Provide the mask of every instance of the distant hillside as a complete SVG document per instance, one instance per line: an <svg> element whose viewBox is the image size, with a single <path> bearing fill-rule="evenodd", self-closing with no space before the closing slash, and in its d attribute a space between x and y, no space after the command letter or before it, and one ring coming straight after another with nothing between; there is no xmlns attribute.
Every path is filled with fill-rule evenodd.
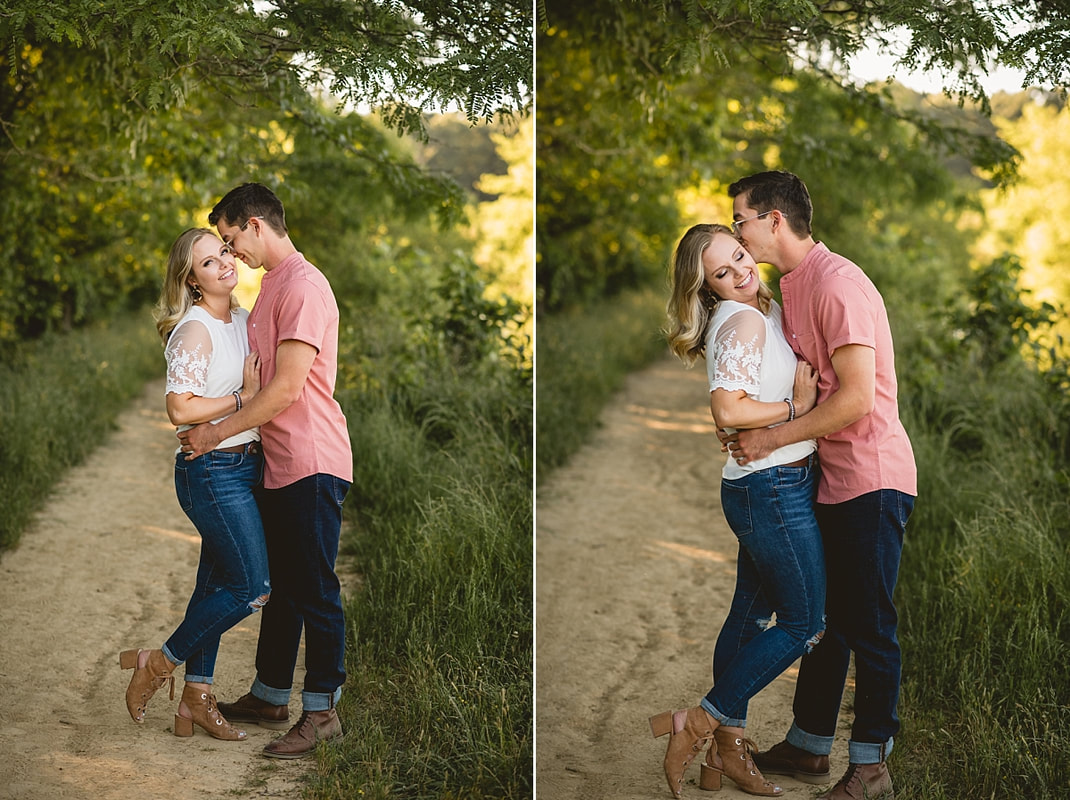
<svg viewBox="0 0 1070 800"><path fill-rule="evenodd" d="M498 125L480 125L473 127L462 114L443 114L428 118L429 138L428 143L415 143L414 150L416 160L432 172L446 174L455 181L478 202L493 200L495 196L479 191L475 185L483 174L506 174L509 166L498 155L491 134L504 132L503 127Z"/></svg>

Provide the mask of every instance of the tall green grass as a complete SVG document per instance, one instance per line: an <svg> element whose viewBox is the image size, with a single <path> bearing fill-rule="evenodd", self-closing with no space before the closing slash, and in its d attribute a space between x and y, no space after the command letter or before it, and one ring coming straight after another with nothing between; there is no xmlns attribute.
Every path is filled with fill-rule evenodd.
<svg viewBox="0 0 1070 800"><path fill-rule="evenodd" d="M905 726L897 756L897 784L908 796L934 798L1000 797L1063 798L1070 783L1070 472L1067 456L1070 437L1070 403L1025 362L1015 359L985 369L968 359L949 365L942 387L930 384L925 398L905 398L904 412L919 461L922 495L908 531L898 594L905 667L901 708Z"/></svg>
<svg viewBox="0 0 1070 800"><path fill-rule="evenodd" d="M665 297L652 289L630 292L612 300L567 313L541 318L537 322L536 447L536 468L539 481L550 470L564 463L583 443L597 422L600 411L629 373L644 366L668 351L661 329L665 322Z"/></svg>
<svg viewBox="0 0 1070 800"><path fill-rule="evenodd" d="M347 684L339 710L349 737L319 753L319 767L305 794L313 798L528 798L532 797L533 743L532 375L523 343L509 338L511 307L487 303L464 263L453 260L439 273L439 260L416 250L388 252L380 265L374 255L335 285L343 308L342 365L337 396L347 414L354 453L354 483L346 503L349 525L342 545L361 575L347 607Z"/></svg>
<svg viewBox="0 0 1070 800"><path fill-rule="evenodd" d="M163 374L162 353L150 315L145 311L120 316L109 324L100 324L68 334L5 349L0 368L0 503L0 551L14 547L34 512L38 510L66 469L79 463L115 426L115 420L130 398L141 392L146 380Z"/></svg>

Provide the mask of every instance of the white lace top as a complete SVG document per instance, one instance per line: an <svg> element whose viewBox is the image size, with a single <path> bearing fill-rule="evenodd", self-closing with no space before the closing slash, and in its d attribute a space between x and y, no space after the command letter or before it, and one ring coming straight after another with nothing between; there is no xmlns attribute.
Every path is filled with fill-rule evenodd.
<svg viewBox="0 0 1070 800"><path fill-rule="evenodd" d="M249 352L247 329L248 312L243 309L233 310L231 323L225 323L215 318L199 306L193 306L174 328L165 348L165 358L167 363L166 392L180 394L190 393L203 397L222 397L242 389L244 360ZM235 435L221 442L217 447L226 447L260 439L259 430L254 428ZM193 426L183 425L176 430L184 430ZM230 415L226 415L212 421L218 422Z"/></svg>
<svg viewBox="0 0 1070 800"><path fill-rule="evenodd" d="M706 362L710 390L744 391L750 398L763 402L779 402L793 395L796 358L783 333L781 307L773 300L768 316L751 306L733 301L721 301L717 306L706 333ZM740 466L731 457L726 460L722 475L725 479L732 480L761 469L796 461L807 456L817 448L813 439L780 448L765 458Z"/></svg>

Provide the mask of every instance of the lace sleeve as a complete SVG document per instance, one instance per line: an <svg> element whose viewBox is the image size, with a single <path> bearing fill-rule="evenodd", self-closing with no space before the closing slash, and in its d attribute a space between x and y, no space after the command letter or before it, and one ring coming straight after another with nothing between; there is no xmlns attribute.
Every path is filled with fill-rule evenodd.
<svg viewBox="0 0 1070 800"><path fill-rule="evenodd" d="M711 391L718 388L733 391L743 390L749 395L755 396L759 395L763 351L766 334L765 322L759 312L739 311L731 316L717 328L713 341L706 349L711 356L708 371Z"/></svg>
<svg viewBox="0 0 1070 800"><path fill-rule="evenodd" d="M211 363L213 350L211 338L207 327L200 321L192 320L187 322L173 332L165 350L165 356L167 364L166 392L179 394L190 393L199 396L204 396L207 388L208 372Z"/></svg>

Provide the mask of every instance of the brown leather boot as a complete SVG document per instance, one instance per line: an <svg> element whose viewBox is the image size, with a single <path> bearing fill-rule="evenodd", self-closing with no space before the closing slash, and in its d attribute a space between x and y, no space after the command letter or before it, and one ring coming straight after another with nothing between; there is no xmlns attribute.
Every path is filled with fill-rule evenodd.
<svg viewBox="0 0 1070 800"><path fill-rule="evenodd" d="M752 753L753 759L759 770L766 774L785 775L810 784L825 784L831 781L829 755L816 755L792 745L786 741L782 741L765 752Z"/></svg>
<svg viewBox="0 0 1070 800"><path fill-rule="evenodd" d="M263 754L268 757L284 759L297 759L311 754L317 742L340 737L344 734L335 709L324 711L304 711L297 722L288 733L265 746Z"/></svg>
<svg viewBox="0 0 1070 800"><path fill-rule="evenodd" d="M895 800L891 778L884 761L876 764L850 764L846 773L829 792L819 795L820 800Z"/></svg>
<svg viewBox="0 0 1070 800"><path fill-rule="evenodd" d="M214 695L209 691L188 683L184 686L178 713L174 717L174 734L179 737L192 737L194 732L193 725L198 725L214 738L229 741L238 741L246 739L246 732L236 728L227 721L219 711ZM190 717L181 715L184 706Z"/></svg>
<svg viewBox="0 0 1070 800"><path fill-rule="evenodd" d="M706 780L710 788L719 788L720 782L718 772L732 779L740 789L749 794L770 797L780 797L783 793L782 788L765 779L754 764L750 753L757 749L753 742L745 738L743 728L721 726L714 733L717 751L712 764L708 761L702 766L711 776ZM721 762L720 769L715 763Z"/></svg>
<svg viewBox="0 0 1070 800"><path fill-rule="evenodd" d="M158 689L162 688L164 684L170 682L170 699L174 700L174 680L172 674L176 666L165 657L161 650L126 650L119 654L120 668L135 670L126 691L126 705L133 720L139 723L143 721L147 708L148 702ZM142 653L147 653L147 658L142 658Z"/></svg>
<svg viewBox="0 0 1070 800"><path fill-rule="evenodd" d="M702 707L698 706L690 709L663 713L650 718L651 731L656 738L669 733L670 738L663 764L665 774L670 790L675 797L680 798L682 791L682 780L687 768L708 741L712 740L718 724Z"/></svg>
<svg viewBox="0 0 1070 800"><path fill-rule="evenodd" d="M287 705L273 705L257 697L251 693L247 693L232 703L220 702L218 706L220 713L230 721L235 722L256 723L265 728L280 730L286 729L289 725L289 709Z"/></svg>

